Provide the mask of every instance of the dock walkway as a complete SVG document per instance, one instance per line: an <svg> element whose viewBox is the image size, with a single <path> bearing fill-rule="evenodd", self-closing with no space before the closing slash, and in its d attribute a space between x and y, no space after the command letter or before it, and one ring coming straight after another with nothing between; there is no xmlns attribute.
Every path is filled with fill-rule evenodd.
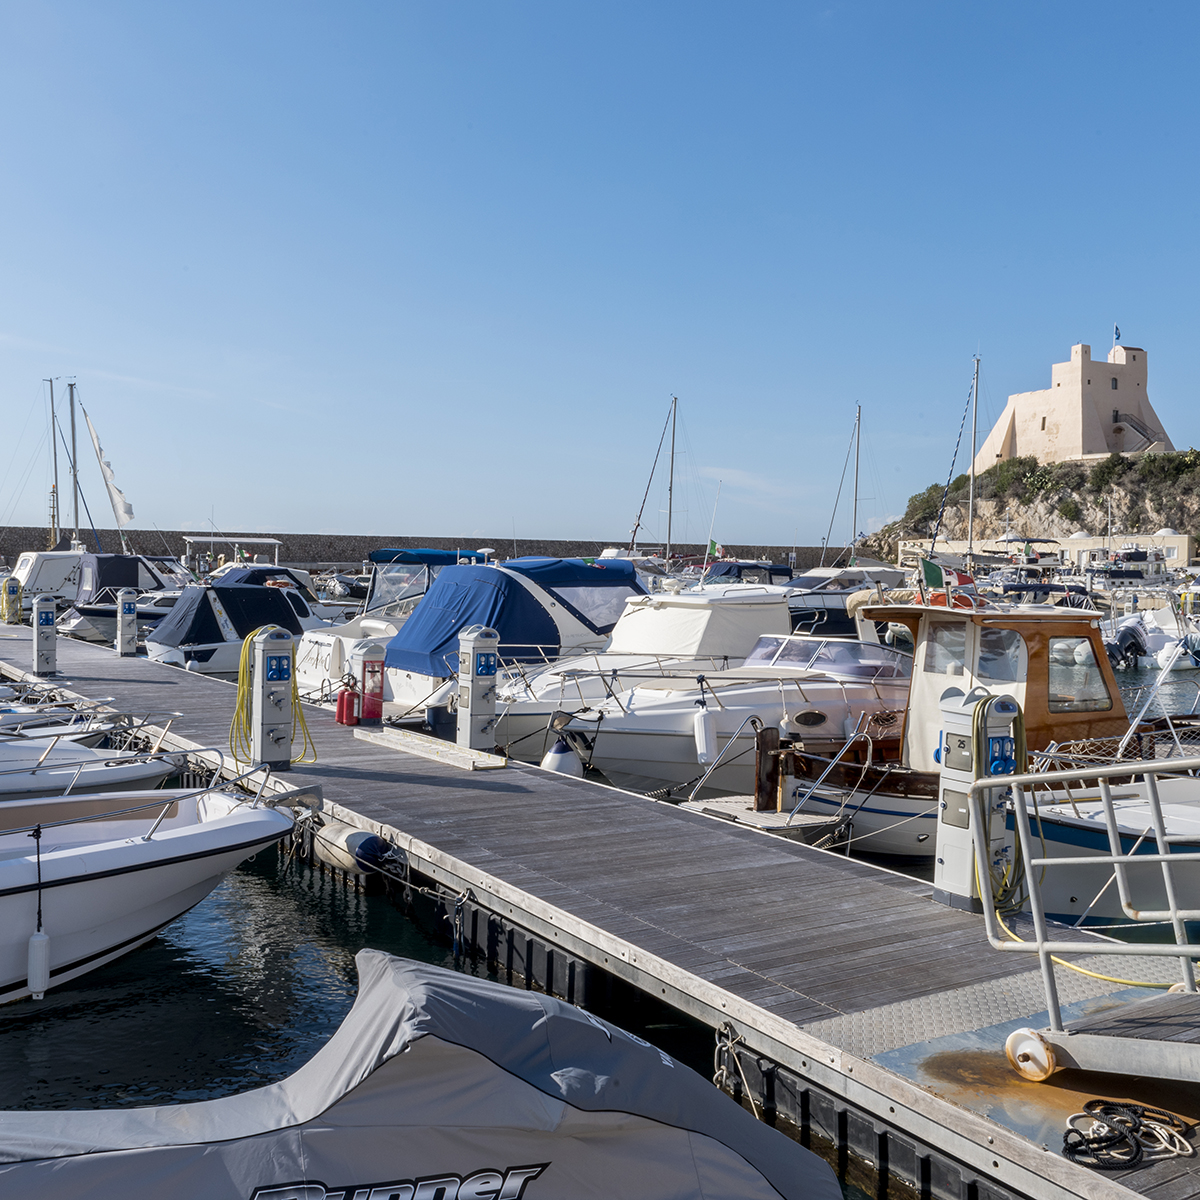
<svg viewBox="0 0 1200 1200"><path fill-rule="evenodd" d="M918 1186L923 1194L973 1200L985 1195L1128 1197L1132 1191L1169 1200L1200 1195L1200 1167L1195 1159L1163 1160L1114 1177L1071 1164L1059 1155L1064 1118L1090 1096L1109 1095L1172 1107L1189 1118L1200 1118L1200 1089L1064 1073L1043 1086L1022 1082L1003 1062L1005 1027L1044 1021L1040 976L990 949L979 918L932 903L930 884L626 792L516 764L500 770L468 771L358 738L323 709L305 706L319 760L278 777L279 787L320 782L331 815L383 834L406 851L412 868L470 902L472 915L493 914L568 959L598 967L717 1028L727 1022L741 1038L746 1081L779 1111ZM60 637L57 684L126 712L177 711L166 747L226 747L235 691L229 684ZM1123 986L1060 969L1059 988L1068 1017L1131 998ZM22 678L32 658L29 629L0 625L0 673ZM1138 966L1139 977L1178 971L1175 959ZM1079 962L1101 973L1112 970L1112 960L1096 956ZM573 998L557 978L552 989Z"/></svg>

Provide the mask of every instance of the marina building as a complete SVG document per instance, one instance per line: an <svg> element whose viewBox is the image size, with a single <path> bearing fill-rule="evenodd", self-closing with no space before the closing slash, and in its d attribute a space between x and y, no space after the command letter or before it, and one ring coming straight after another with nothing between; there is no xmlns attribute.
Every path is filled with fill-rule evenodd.
<svg viewBox="0 0 1200 1200"><path fill-rule="evenodd" d="M1099 460L1115 452L1130 455L1175 450L1147 396L1147 353L1140 347L1115 345L1105 361L1093 360L1089 344L1073 345L1068 362L1052 364L1049 388L1010 395L1003 413L978 452L974 467L979 473L1003 460L1021 456L1035 456L1040 463Z"/></svg>

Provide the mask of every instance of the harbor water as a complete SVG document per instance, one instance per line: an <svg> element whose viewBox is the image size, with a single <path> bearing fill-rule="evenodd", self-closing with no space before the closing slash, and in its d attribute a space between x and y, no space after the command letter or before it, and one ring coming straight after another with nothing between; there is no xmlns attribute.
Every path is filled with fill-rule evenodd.
<svg viewBox="0 0 1200 1200"><path fill-rule="evenodd" d="M0 1107L11 1109L94 1108L175 1103L231 1095L284 1078L310 1059L341 1023L356 995L355 953L364 946L473 974L486 974L481 964L454 957L451 944L409 920L386 896L355 891L333 877L294 861L288 866L274 849L241 866L207 899L142 948L35 1001L27 999L0 1007ZM712 1073L712 1031L650 1000L603 1015L705 1074Z"/></svg>

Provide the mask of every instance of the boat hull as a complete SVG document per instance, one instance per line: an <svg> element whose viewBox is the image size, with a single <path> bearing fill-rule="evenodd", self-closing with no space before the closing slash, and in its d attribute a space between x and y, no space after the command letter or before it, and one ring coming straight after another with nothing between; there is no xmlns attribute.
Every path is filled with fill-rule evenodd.
<svg viewBox="0 0 1200 1200"><path fill-rule="evenodd" d="M27 978L29 937L37 930L39 893L42 907L42 929L50 938L50 988L59 986L138 948L171 922L203 900L242 860L282 838L292 828L291 818L269 809L258 809L236 816L155 835L150 842L136 837L42 854L42 888L36 883L36 863L31 856L0 861L0 1004L31 995ZM114 831L128 823L112 821Z"/></svg>

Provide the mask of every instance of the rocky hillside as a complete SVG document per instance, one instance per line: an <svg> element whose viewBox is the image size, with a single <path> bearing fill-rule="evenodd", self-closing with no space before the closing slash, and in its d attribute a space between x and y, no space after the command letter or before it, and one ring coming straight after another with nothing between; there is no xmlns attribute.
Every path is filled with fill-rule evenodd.
<svg viewBox="0 0 1200 1200"><path fill-rule="evenodd" d="M1113 534L1146 535L1164 527L1191 534L1200 534L1200 451L1190 449L1184 452L1155 454L1135 459L1116 454L1090 467L1075 463L1040 464L1034 457L1015 458L1000 463L979 475L976 482L975 537L984 540L1003 536L1007 525L1014 535L1064 538L1079 530L1100 536L1108 530L1110 499ZM936 483L909 499L904 517L868 539L861 552L892 561L899 539L931 536L946 484ZM961 474L952 482L941 527L941 536L951 539L966 539L968 510L968 475Z"/></svg>

